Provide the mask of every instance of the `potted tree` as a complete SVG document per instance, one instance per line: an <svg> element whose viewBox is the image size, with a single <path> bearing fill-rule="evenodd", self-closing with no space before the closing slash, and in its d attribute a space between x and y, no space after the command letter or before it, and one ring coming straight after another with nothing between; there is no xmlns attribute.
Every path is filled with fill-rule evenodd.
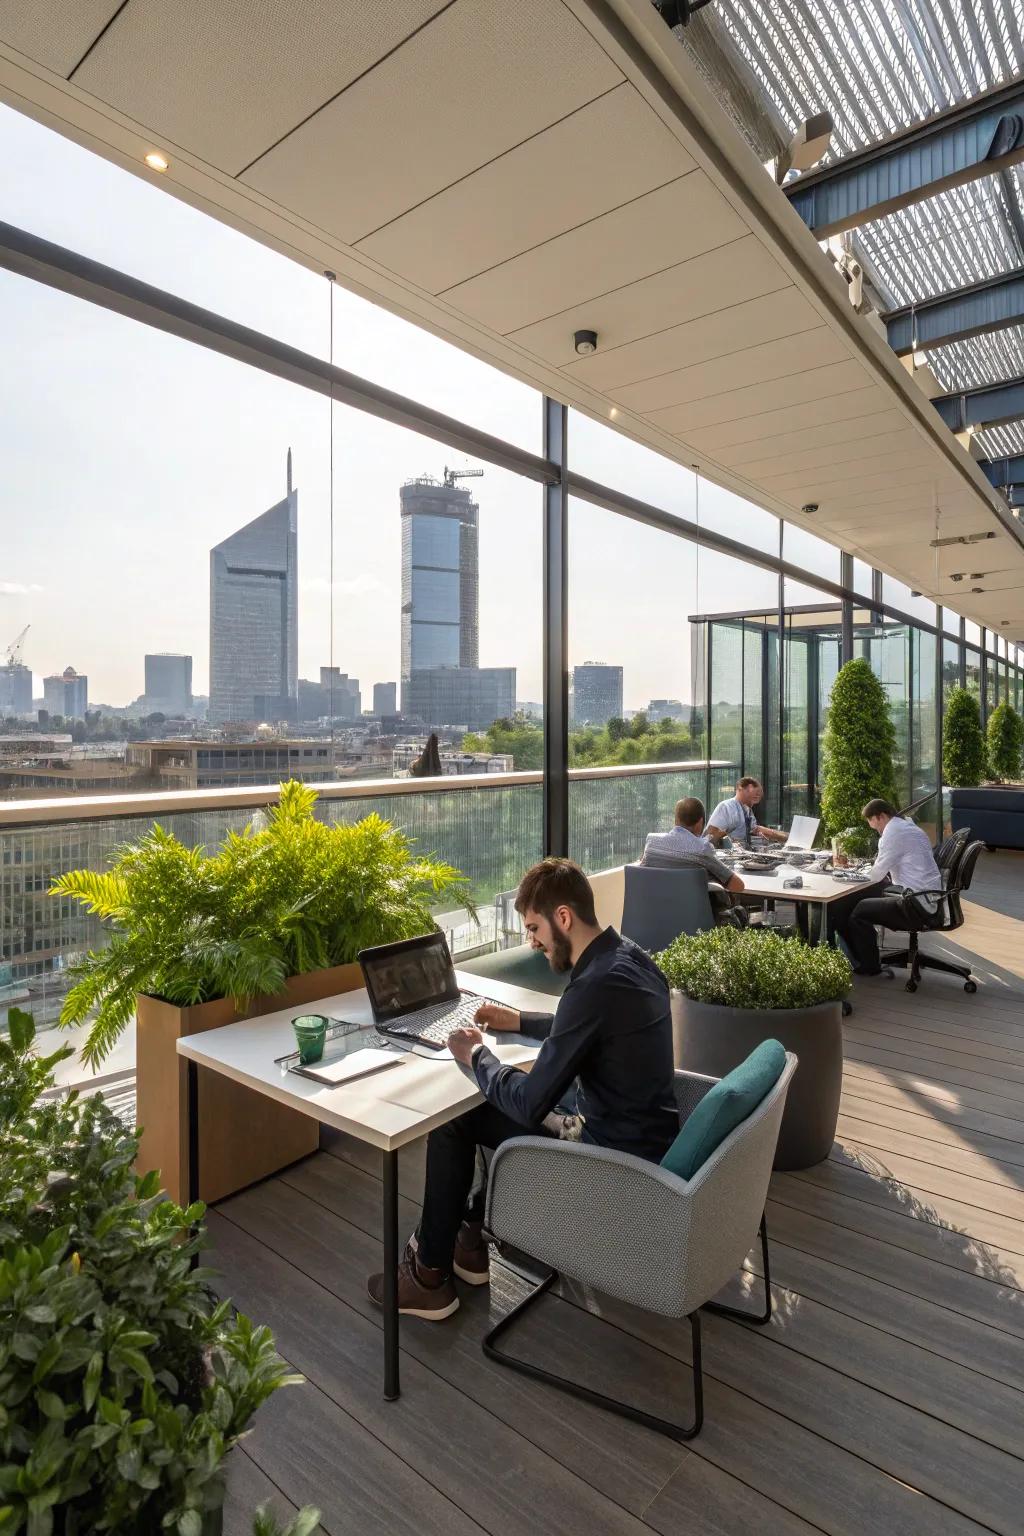
<svg viewBox="0 0 1024 1536"><path fill-rule="evenodd" d="M741 1063L761 1041L774 1038L799 1057L799 1066L790 1084L774 1166L779 1169L804 1168L827 1158L834 1139L842 1084L842 1002L853 982L849 963L840 952L825 945L809 947L798 939L724 927L691 936L684 934L654 958L670 983L675 1066L719 1078Z"/></svg>
<svg viewBox="0 0 1024 1536"><path fill-rule="evenodd" d="M942 763L944 784L952 788L973 788L979 785L985 770L985 744L978 701L965 689L958 688L950 691L944 716Z"/></svg>
<svg viewBox="0 0 1024 1536"><path fill-rule="evenodd" d="M989 777L999 783L1019 780L1021 771L1021 756L1024 743L1024 726L1014 708L1007 703L1000 703L989 717L987 729L987 754Z"/></svg>
<svg viewBox="0 0 1024 1536"><path fill-rule="evenodd" d="M896 744L889 703L884 689L865 658L855 658L840 668L831 690L827 726L823 737L824 767L821 813L826 834L835 838L863 825L861 815L864 804L877 796L896 803L897 795L894 759Z"/></svg>
<svg viewBox="0 0 1024 1536"><path fill-rule="evenodd" d="M0 1045L0 1325L0 1530L32 1536L90 1536L94 1533L141 1536L164 1530L176 1536L213 1536L221 1530L224 1459L271 1393L302 1378L288 1374L269 1333L216 1297L207 1272L192 1264L204 1241L201 1205L184 1210L161 1195L157 1175L133 1176L138 1141L97 1095L42 1098L68 1048L40 1060L35 1054L32 1016L11 1009L8 1037ZM319 1519L308 1509L295 1522L292 1536L307 1536ZM270 1512L260 1511L256 1529L274 1530Z"/></svg>
<svg viewBox="0 0 1024 1536"><path fill-rule="evenodd" d="M186 1071L176 1052L177 1038L352 990L362 984L356 956L365 947L414 936L434 927L431 908L441 898L468 906L468 883L456 869L434 858L414 856L409 839L375 814L351 825L325 823L315 817L316 790L294 782L282 785L280 802L240 834L230 833L213 853L186 846L157 824L139 841L121 850L110 871L76 870L58 879L51 894L81 902L111 926L110 944L86 956L65 1001L60 1021L67 1025L93 1020L82 1056L95 1070L134 1017L137 1031L137 1097L142 1166L159 1168L172 1199L186 1198L187 1134ZM219 1075L200 1071L201 1195L214 1201L317 1149L317 1122Z"/></svg>

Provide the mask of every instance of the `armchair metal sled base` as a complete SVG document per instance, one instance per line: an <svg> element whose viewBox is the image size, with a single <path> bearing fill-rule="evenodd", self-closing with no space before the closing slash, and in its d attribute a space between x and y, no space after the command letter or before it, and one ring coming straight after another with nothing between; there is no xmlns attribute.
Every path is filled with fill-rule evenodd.
<svg viewBox="0 0 1024 1536"><path fill-rule="evenodd" d="M712 1302L689 1314L692 1344L693 1378L693 1419L689 1425L682 1425L656 1416L536 1365L506 1353L497 1347L498 1339L511 1331L520 1319L550 1288L557 1276L557 1271L552 1270L503 1318L486 1335L482 1346L486 1356L516 1371L641 1425L677 1442L688 1442L699 1433L703 1423L703 1391L701 1309L762 1327L770 1321L773 1309L768 1261L768 1246L765 1220L763 1216L759 1231L764 1268L765 1302L763 1313L755 1313Z"/></svg>

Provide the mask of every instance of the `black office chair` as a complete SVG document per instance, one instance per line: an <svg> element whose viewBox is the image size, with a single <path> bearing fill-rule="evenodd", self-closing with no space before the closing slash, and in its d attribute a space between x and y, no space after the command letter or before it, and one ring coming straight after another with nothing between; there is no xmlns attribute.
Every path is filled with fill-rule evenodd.
<svg viewBox="0 0 1024 1536"><path fill-rule="evenodd" d="M971 837L970 828L962 828L955 831L935 844L932 851L939 870L944 872L946 885L951 883L957 865Z"/></svg>
<svg viewBox="0 0 1024 1536"><path fill-rule="evenodd" d="M920 931L908 930L908 948L884 953L881 958L883 968L908 967L910 972L905 989L912 993L917 991L923 969L931 969L963 978L965 992L975 994L978 988L969 966L954 963L919 951L918 943L920 932L952 932L963 926L964 918L960 898L962 892L969 889L977 861L985 845L980 841L974 841L964 848L943 890L918 893L936 896L938 900L936 920Z"/></svg>

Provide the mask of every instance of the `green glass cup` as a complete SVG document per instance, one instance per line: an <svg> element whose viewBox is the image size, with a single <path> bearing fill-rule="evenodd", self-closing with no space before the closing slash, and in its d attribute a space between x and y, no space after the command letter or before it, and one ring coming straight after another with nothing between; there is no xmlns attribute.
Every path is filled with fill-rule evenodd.
<svg viewBox="0 0 1024 1536"><path fill-rule="evenodd" d="M320 1061L323 1055L328 1024L328 1020L324 1015L310 1014L293 1018L292 1024L298 1046L300 1065L310 1065Z"/></svg>

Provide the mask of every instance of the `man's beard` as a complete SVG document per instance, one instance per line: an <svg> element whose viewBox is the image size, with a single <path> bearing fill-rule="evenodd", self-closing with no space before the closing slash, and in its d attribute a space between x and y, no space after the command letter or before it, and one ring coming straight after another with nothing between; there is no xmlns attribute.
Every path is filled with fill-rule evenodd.
<svg viewBox="0 0 1024 1536"><path fill-rule="evenodd" d="M547 952L547 957L550 968L557 973L568 972L572 965L570 940L563 934L553 930L550 946Z"/></svg>

